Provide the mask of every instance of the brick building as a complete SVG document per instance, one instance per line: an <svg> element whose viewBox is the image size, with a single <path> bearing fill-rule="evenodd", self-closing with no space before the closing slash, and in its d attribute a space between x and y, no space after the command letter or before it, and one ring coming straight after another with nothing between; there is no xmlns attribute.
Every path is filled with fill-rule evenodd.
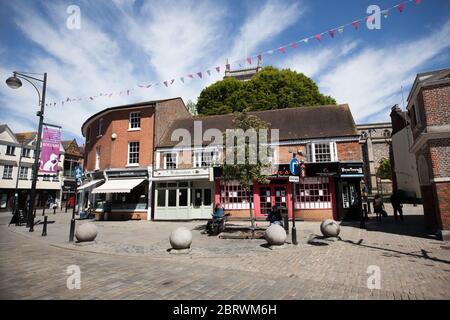
<svg viewBox="0 0 450 320"><path fill-rule="evenodd" d="M424 206L425 221L428 228L439 233L444 238L450 238L450 68L441 70L418 74L408 97L408 115L411 122L411 129L413 137L413 143L410 149L416 156L419 179Z"/></svg>
<svg viewBox="0 0 450 320"><path fill-rule="evenodd" d="M320 220L328 218L341 219L354 215L358 216L361 208L360 193L360 182L363 175L361 152L358 133L348 105L333 106L305 107L253 112L248 113L258 117L270 125L270 129L279 129L279 139L270 143L272 151L272 169L267 174L270 180L269 184L253 183L252 192L254 214L257 219L265 219L268 212L274 205L286 207L291 218L294 209L297 218L307 220ZM225 129L233 129L233 114L181 119L174 121L162 139L156 146L156 159L153 177L155 184L155 219L168 220L209 218L215 203L221 203L233 218L248 218L250 205L241 184L234 182L226 182L222 180L220 166L223 161L223 153L222 146L215 137L221 137ZM292 206L293 189L288 179L291 174L289 166L293 151L300 153L300 160L306 161L306 177L296 185L295 210ZM191 137L199 137L199 140L193 139L179 140L179 134L173 134L177 129Z"/></svg>
<svg viewBox="0 0 450 320"><path fill-rule="evenodd" d="M82 134L86 138L85 147L84 169L86 178L84 184L77 189L81 192L81 203L84 208L89 203L94 204L96 211L101 212L106 201L111 202L112 214L112 219L151 219L152 172L154 160L154 145L163 135L172 121L182 117L191 117L180 97L173 99L151 101L109 108L99 112L87 119L82 126Z"/></svg>
<svg viewBox="0 0 450 320"><path fill-rule="evenodd" d="M68 207L70 203L70 198L75 196L76 183L75 176L75 167L83 167L84 150L84 146L80 147L75 139L71 140L60 141L64 149L64 157L62 175L62 186L61 203L61 207Z"/></svg>

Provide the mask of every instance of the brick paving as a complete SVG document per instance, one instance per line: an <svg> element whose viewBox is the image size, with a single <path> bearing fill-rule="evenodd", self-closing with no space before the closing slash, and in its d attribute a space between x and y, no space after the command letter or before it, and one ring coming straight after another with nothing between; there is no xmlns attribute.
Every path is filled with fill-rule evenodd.
<svg viewBox="0 0 450 320"><path fill-rule="evenodd" d="M358 228L358 223L341 223L341 241L318 241L314 244L308 243L308 239L320 233L319 223L309 222L298 222L299 246L287 245L285 249L271 250L264 246L265 240L228 240L209 237L201 233L204 222L156 222L140 221L118 222L95 222L100 232L96 244L81 246L68 243L70 213L49 214L49 219L54 221L48 228L48 237L41 237L42 225L36 225L34 233L30 233L23 227L7 226L10 216L6 213L0 213L0 299L407 299L450 299L450 247L448 243L435 240L422 232L421 207L407 207L404 223L395 223L391 216L380 223L374 220L367 222L367 230ZM169 232L182 224L193 231L192 253L184 255L172 255L167 253ZM69 265L78 265L81 270L81 290L69 290L66 286L67 277L66 270ZM379 266L381 271L381 290L371 290L367 288L367 268L372 265Z"/></svg>

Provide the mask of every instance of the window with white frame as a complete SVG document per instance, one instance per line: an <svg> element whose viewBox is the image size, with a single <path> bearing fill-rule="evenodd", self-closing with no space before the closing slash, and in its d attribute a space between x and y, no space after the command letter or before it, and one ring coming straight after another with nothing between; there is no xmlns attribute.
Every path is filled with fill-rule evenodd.
<svg viewBox="0 0 450 320"><path fill-rule="evenodd" d="M44 175L43 177L43 181L50 181L50 175Z"/></svg>
<svg viewBox="0 0 450 320"><path fill-rule="evenodd" d="M139 164L139 148L140 150L139 142L130 142L129 145L128 160L128 164Z"/></svg>
<svg viewBox="0 0 450 320"><path fill-rule="evenodd" d="M23 148L22 151L22 157L30 158L31 154L31 149L27 148Z"/></svg>
<svg viewBox="0 0 450 320"><path fill-rule="evenodd" d="M129 124L129 128L132 129L139 129L140 127L140 112L131 112L130 115Z"/></svg>
<svg viewBox="0 0 450 320"><path fill-rule="evenodd" d="M177 154L175 153L165 153L164 156L164 169L176 169L177 167Z"/></svg>
<svg viewBox="0 0 450 320"><path fill-rule="evenodd" d="M296 191L296 209L330 209L332 205L331 204L331 196L329 188L329 179L324 177L307 178L302 179L300 183L295 185Z"/></svg>
<svg viewBox="0 0 450 320"><path fill-rule="evenodd" d="M211 150L207 151L198 151L193 153L193 166L196 167L209 167L217 163L218 159L218 152L215 150Z"/></svg>
<svg viewBox="0 0 450 320"><path fill-rule="evenodd" d="M13 170L13 166L9 165L5 165L4 167L3 174L3 179L12 179Z"/></svg>
<svg viewBox="0 0 450 320"><path fill-rule="evenodd" d="M249 209L250 205L248 201L248 194L239 183L227 182L229 183L221 183L221 196L220 200L226 210L238 209ZM253 193L251 189L249 193L250 195L250 201L253 201L252 197Z"/></svg>
<svg viewBox="0 0 450 320"><path fill-rule="evenodd" d="M320 142L316 143L312 143L308 144L308 162L333 162L338 161L337 157L336 146L336 142Z"/></svg>
<svg viewBox="0 0 450 320"><path fill-rule="evenodd" d="M15 154L15 146L11 146L9 145L7 146L6 155L14 156Z"/></svg>
<svg viewBox="0 0 450 320"><path fill-rule="evenodd" d="M98 126L98 131L97 136L102 136L103 132L103 119L102 117L99 121Z"/></svg>
<svg viewBox="0 0 450 320"><path fill-rule="evenodd" d="M19 175L19 179L24 180L28 180L28 168L26 167L20 167Z"/></svg>

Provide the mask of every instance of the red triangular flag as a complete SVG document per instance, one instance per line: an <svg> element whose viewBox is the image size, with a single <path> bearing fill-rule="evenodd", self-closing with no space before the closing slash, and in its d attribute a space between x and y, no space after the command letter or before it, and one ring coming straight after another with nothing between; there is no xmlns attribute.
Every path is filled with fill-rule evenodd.
<svg viewBox="0 0 450 320"><path fill-rule="evenodd" d="M359 21L356 21L352 22L352 25L356 28L354 29L358 29L359 23Z"/></svg>
<svg viewBox="0 0 450 320"><path fill-rule="evenodd" d="M287 50L283 47L282 47L278 49L281 53L285 53L286 51Z"/></svg>
<svg viewBox="0 0 450 320"><path fill-rule="evenodd" d="M297 49L297 43L295 42L291 44L291 47L295 49L296 47Z"/></svg>
<svg viewBox="0 0 450 320"><path fill-rule="evenodd" d="M405 5L405 3L402 3L397 6L398 10L400 13L404 11Z"/></svg>
<svg viewBox="0 0 450 320"><path fill-rule="evenodd" d="M315 36L315 39L319 41L321 41L321 34L319 34Z"/></svg>
<svg viewBox="0 0 450 320"><path fill-rule="evenodd" d="M187 76L193 79L195 77L191 74L190 74Z"/></svg>
<svg viewBox="0 0 450 320"><path fill-rule="evenodd" d="M217 73L220 73L220 66L218 66L214 69L216 69Z"/></svg>
<svg viewBox="0 0 450 320"><path fill-rule="evenodd" d="M249 64L252 64L252 59L253 58L249 57L248 56L247 61Z"/></svg>
<svg viewBox="0 0 450 320"><path fill-rule="evenodd" d="M202 72L198 72L197 75L200 77L198 78L202 78Z"/></svg>
<svg viewBox="0 0 450 320"><path fill-rule="evenodd" d="M334 38L336 31L335 29L328 31L329 34L331 38Z"/></svg>

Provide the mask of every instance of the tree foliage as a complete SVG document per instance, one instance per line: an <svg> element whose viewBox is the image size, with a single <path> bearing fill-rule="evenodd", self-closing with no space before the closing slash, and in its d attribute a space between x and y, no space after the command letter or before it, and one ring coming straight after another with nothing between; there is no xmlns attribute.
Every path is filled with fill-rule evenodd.
<svg viewBox="0 0 450 320"><path fill-rule="evenodd" d="M392 179L391 165L390 160L386 158L382 158L379 162L379 166L377 171L377 175L382 179Z"/></svg>
<svg viewBox="0 0 450 320"><path fill-rule="evenodd" d="M266 67L254 76L248 81L240 81L233 78L226 78L207 87L200 93L197 104L198 114L207 115L226 114L234 112L251 111L289 108L303 106L312 106L332 104L337 104L334 99L320 93L317 86L314 81L304 75L288 69L281 70L271 67Z"/></svg>

